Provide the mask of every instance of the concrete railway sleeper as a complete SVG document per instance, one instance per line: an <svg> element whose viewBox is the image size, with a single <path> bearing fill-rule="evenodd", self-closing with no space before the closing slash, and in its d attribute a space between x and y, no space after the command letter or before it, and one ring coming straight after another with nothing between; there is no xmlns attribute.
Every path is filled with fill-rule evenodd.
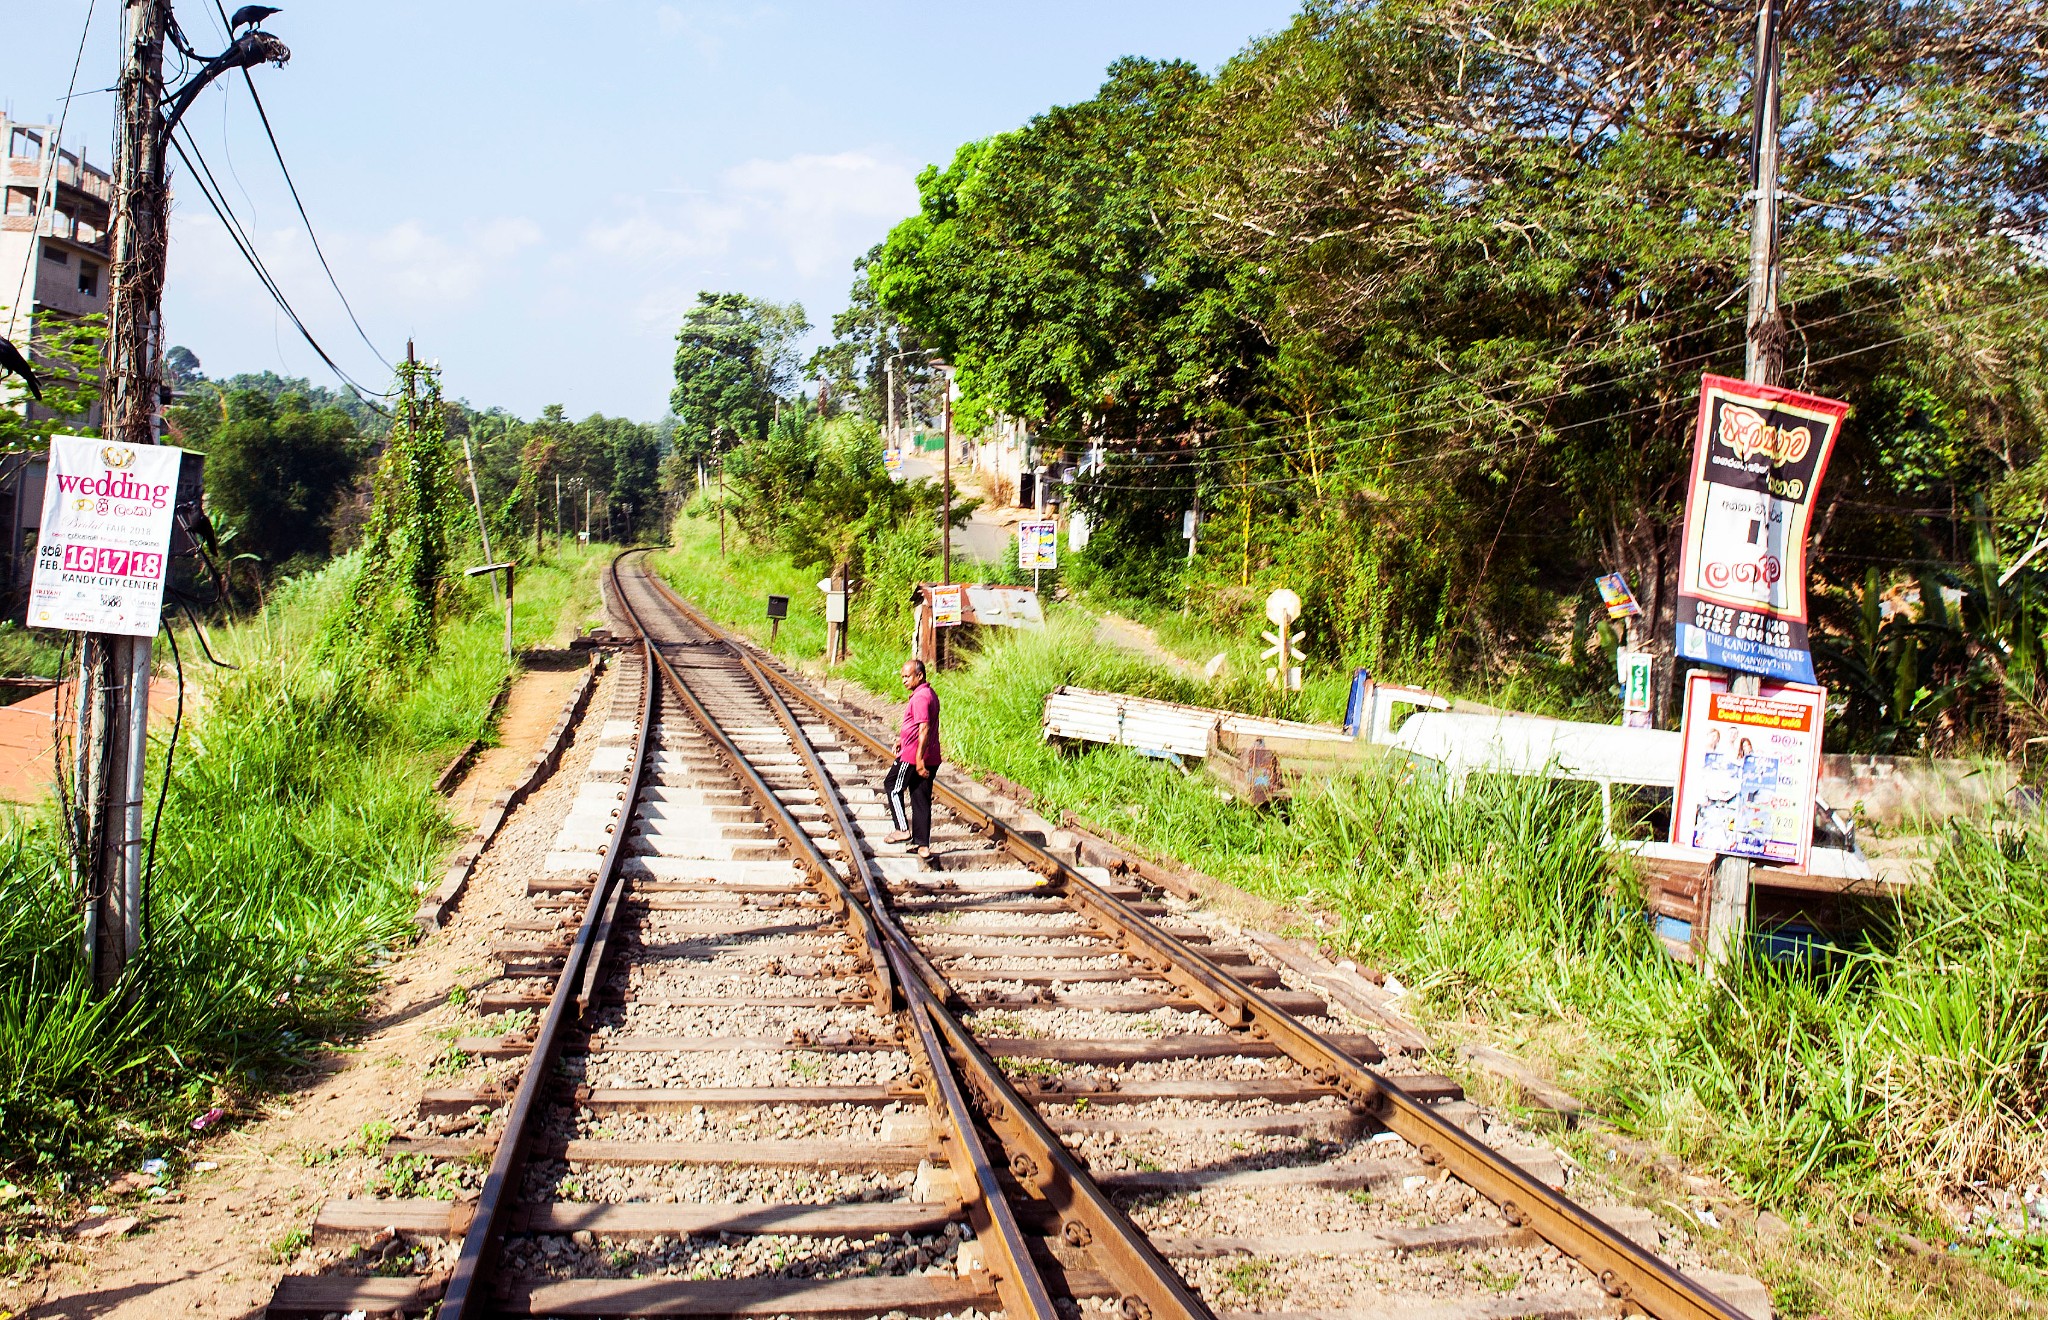
<svg viewBox="0 0 2048 1320"><path fill-rule="evenodd" d="M1656 1222L1629 1209L1590 1213L1563 1195L1564 1167L1545 1150L1507 1147L1456 1083L1393 1056L1264 956L1105 870L1072 868L1024 832L939 784L931 860L882 841L884 743L692 611L628 554L607 581L617 635L639 637L616 670L612 708L543 872L526 883L532 917L503 925L500 983L473 1003L490 1020L454 1045L481 1078L429 1088L384 1159L436 1195L331 1201L314 1223L315 1244L377 1245L338 1274L286 1278L271 1314L569 1315L1008 1316L1168 1320L1240 1312L1474 1320L1515 1315L1732 1317L1759 1313L1754 1295L1740 1309L1656 1255Z"/></svg>

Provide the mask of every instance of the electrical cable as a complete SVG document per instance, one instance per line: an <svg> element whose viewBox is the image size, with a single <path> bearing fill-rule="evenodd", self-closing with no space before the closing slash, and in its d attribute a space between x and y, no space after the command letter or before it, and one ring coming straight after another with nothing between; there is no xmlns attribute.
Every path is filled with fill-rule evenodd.
<svg viewBox="0 0 2048 1320"><path fill-rule="evenodd" d="M2024 299L1995 302L1966 313L1929 322L1904 334L1805 363L1808 369L1913 340L1943 326L1959 323L2006 308L2024 307L2048 297L2047 290ZM1484 416L1484 411L1475 409L1459 416L1334 443L1316 450L1320 454L1330 454ZM1247 454L1240 458L1209 460L1197 455L1158 454L1162 465L1184 471L1249 461L1257 455ZM1664 404L1651 404L1549 428L1553 435L1660 409ZM1187 489L1186 481L1169 483L1129 483L1089 482L1090 489L1105 490L1178 492ZM1482 448L1475 443L1430 454L1382 462L1381 469L1433 461L1449 454L1470 453ZM1222 487L1240 489L1290 485L1303 479L1293 476L1256 482L1221 482ZM1671 370L1709 358L1712 354L1679 361L1656 370ZM1523 406L1567 397L1568 392L1526 401ZM1860 313L1843 313L1811 324L1816 327ZM1279 456L1306 452L1298 448L1284 448L1266 456ZM1601 384L1608 385L1632 378L1625 375ZM1124 457L1150 457L1154 455L1132 455Z"/></svg>
<svg viewBox="0 0 2048 1320"><path fill-rule="evenodd" d="M1224 446L1203 445L1185 454L1138 450L1121 457L1154 457L1196 468L1238 463L1277 442L1318 434L1311 429L1276 431L1256 438ZM1496 406L1524 407L1553 402L1580 393L1609 388L1633 380L1712 361L1723 351L1718 349L1681 358L1507 404L1496 401ZM1454 406L1457 400L1444 400L1398 409L1370 419L1356 419L1329 429L1341 436L1346 431L1439 412ZM1639 352L1707 334L1720 325L1746 320L1746 316L1726 318L1632 348ZM1890 272L1868 272L1815 291L1804 298L1780 304L1787 307L1823 298L1873 278L1890 278ZM1485 415L1475 408L1455 417L1441 418L1391 432L1379 432L1363 439L1385 439ZM1865 313L1863 308L1804 323L1809 330ZM1390 401L1405 398L1443 383L1439 380L1417 385L1387 396ZM1482 390L1512 389L1530 383L1526 380L1478 387ZM1282 448L1278 453L1299 453L1305 450ZM1714 300L1704 299L1691 305L1695 307ZM1232 429L1254 429L1258 423ZM1341 441L1331 441L1331 448L1341 447Z"/></svg>
<svg viewBox="0 0 2048 1320"><path fill-rule="evenodd" d="M179 593L173 600L185 613L199 643L205 658L216 667L233 670L241 668L240 666L221 660L212 652L209 639L190 601L184 597L183 593Z"/></svg>
<svg viewBox="0 0 2048 1320"><path fill-rule="evenodd" d="M41 219L54 198L55 174L70 105L74 95L83 54L95 15L97 0L90 0L86 17L59 119L54 141L46 144L46 166L30 216L31 236L13 303L9 304L10 321L19 316L19 304L27 283L28 273L36 261L40 245L33 238L41 229Z"/></svg>
<svg viewBox="0 0 2048 1320"><path fill-rule="evenodd" d="M180 650L176 642L174 626L167 620L159 624L171 647L177 681L177 692L173 720L147 845L147 853L141 879L141 957L146 957L153 943L151 922L153 875L160 827L181 729L185 692L185 678ZM146 673L142 681L149 682Z"/></svg>
<svg viewBox="0 0 2048 1320"><path fill-rule="evenodd" d="M192 148L189 154L174 133L169 141L193 176L208 204L229 232L229 236L278 306L294 324L301 336L337 377L355 391L364 404L388 419L392 415L370 398L391 398L390 394L370 391L346 372L325 349L305 324L270 274L218 189L219 185L186 127L181 124L178 128Z"/></svg>
<svg viewBox="0 0 2048 1320"><path fill-rule="evenodd" d="M287 185L324 272L363 342L378 360L389 369L396 370L391 361L370 339L348 300L328 262L319 239L283 157L266 112L249 71L244 69L243 76Z"/></svg>
<svg viewBox="0 0 2048 1320"><path fill-rule="evenodd" d="M284 159L266 110L249 70L245 67L242 71L243 78L297 210L300 215L322 268L360 337L376 358L389 370L395 370L394 364L370 339L360 322L329 264L291 173ZM230 22L223 6L216 0L215 6L224 24Z"/></svg>
<svg viewBox="0 0 2048 1320"><path fill-rule="evenodd" d="M1895 271L1875 266L1833 284L1823 285L1795 299L1783 299L1780 307L1792 307L1824 298L1870 281L1896 279ZM1708 306L1725 304L1743 291L1739 289L1699 298L1680 306L1661 309L1628 324L1629 330L1663 324ZM1722 325L1747 324L1746 309L1648 342L1623 345L1634 353L1654 350L1711 332ZM1311 432L1303 430L1261 436L1232 445L1201 444L1204 455L1227 455L1237 449L1257 449L1274 439L1305 435ZM1352 419L1343 426L1372 426L1444 405L1425 404L1368 419ZM1262 429L1268 424L1254 422L1204 429L1204 438ZM1396 402L1432 388L1435 382L1425 382L1389 393L1383 402ZM1312 418L1333 416L1345 411L1342 405L1301 413L1304 425ZM1663 365L1608 379L1602 384L1611 384L1668 369ZM1529 384L1528 379L1495 385L1494 389L1513 389ZM1115 440L1105 444L1133 444L1137 441ZM1564 397L1569 390L1546 398ZM1691 359L1703 361L1712 354Z"/></svg>

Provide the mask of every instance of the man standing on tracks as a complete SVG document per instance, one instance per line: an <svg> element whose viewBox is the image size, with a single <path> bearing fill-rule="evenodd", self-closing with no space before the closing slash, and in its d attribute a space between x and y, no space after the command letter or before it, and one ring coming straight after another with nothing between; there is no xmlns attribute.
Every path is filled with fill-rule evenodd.
<svg viewBox="0 0 2048 1320"><path fill-rule="evenodd" d="M899 730L897 757L885 780L885 791L897 829L885 837L885 843L911 843L919 857L929 857L932 786L940 764L939 699L927 680L925 662L912 658L902 666L901 679L910 696Z"/></svg>

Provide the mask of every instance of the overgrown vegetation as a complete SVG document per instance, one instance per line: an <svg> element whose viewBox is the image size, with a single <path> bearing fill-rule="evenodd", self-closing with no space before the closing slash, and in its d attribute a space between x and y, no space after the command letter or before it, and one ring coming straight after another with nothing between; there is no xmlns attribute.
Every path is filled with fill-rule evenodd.
<svg viewBox="0 0 2048 1320"><path fill-rule="evenodd" d="M1207 75L1185 63L1120 59L1096 96L962 148L920 177L920 207L860 269L855 293L880 311L858 321L834 376L865 389L894 343L934 347L958 366L965 427L1001 414L1028 422L1046 459L1100 457L1077 487L1095 535L1070 575L1111 594L1197 612L1234 631L1274 585L1298 589L1317 658L1454 685L1519 669L1567 702L1612 682L1588 623L1596 572L1624 571L1645 603L1652 646L1669 656L1679 513L1700 374L1743 366L1752 13L1709 5L1309 0L1294 22ZM1995 672L2045 621L2030 567L2009 582L2019 613L1982 630L1936 617L1919 582L1975 575L1977 501L2001 573L2032 544L2044 489L2041 223L2044 217L2043 13L2027 6L1812 0L1785 7L1783 296L1789 385L1849 400L1856 410L1818 496L1815 596L1827 679L1854 703L1830 729L1840 744L1908 751L1984 742L2009 748L2048 730L2035 695ZM1869 600L1944 637L1866 643ZM1189 508L1205 520L1192 562L1178 533Z"/></svg>
<svg viewBox="0 0 2048 1320"><path fill-rule="evenodd" d="M447 443L437 370L409 360L399 366L401 409L378 464L364 553L354 575L346 625L349 643L363 647L374 664L417 664L433 651L443 574L450 561L454 529L465 513L457 490L454 455Z"/></svg>
<svg viewBox="0 0 2048 1320"><path fill-rule="evenodd" d="M258 617L214 632L215 649L238 669L200 671L189 644L185 725L157 846L146 957L119 995L96 999L81 955L80 916L51 813L10 813L0 843L0 1159L18 1175L51 1180L147 1154L173 1154L213 1108L239 1113L257 1089L304 1063L322 1039L354 1023L389 952L412 938L411 915L454 833L430 779L452 750L477 735L506 667L498 641L502 620L481 583L460 586L441 599L443 647L421 668L329 662L316 644L347 606L360 557L284 582ZM569 550L522 577L516 628L523 645L551 637L566 602L589 597L603 552Z"/></svg>

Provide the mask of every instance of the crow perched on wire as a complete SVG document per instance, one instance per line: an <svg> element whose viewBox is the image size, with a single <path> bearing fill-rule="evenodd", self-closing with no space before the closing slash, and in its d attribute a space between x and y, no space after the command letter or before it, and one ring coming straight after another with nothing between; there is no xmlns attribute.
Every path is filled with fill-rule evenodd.
<svg viewBox="0 0 2048 1320"><path fill-rule="evenodd" d="M238 8L231 17L230 24L231 33L243 27L260 25L267 18L281 11L279 7L251 4Z"/></svg>
<svg viewBox="0 0 2048 1320"><path fill-rule="evenodd" d="M40 384L30 364L9 340L0 337L0 374L13 374L22 378L31 394L39 403L42 399Z"/></svg>

